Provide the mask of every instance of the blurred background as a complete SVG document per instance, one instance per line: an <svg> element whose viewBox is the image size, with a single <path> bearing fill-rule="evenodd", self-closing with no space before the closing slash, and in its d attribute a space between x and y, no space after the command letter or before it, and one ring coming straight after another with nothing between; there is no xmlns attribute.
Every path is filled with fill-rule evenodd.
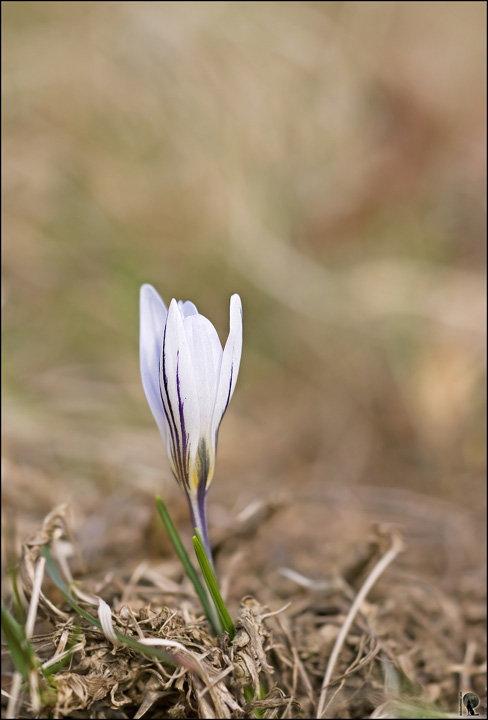
<svg viewBox="0 0 488 720"><path fill-rule="evenodd" d="M142 391L138 361L138 296L140 284L150 281L168 304L172 297L193 300L226 342L230 294L238 292L243 300L245 341L239 382L221 429L217 469L210 496L211 535L216 537L255 499L284 506L260 531L263 551L273 562L324 578L366 539L374 522L400 523L409 544L401 562L454 585L462 572L475 572L484 558L486 343L486 5L482 2L7 2L2 3L3 31L3 488L7 520L16 524L21 537L58 503L70 502L83 553L95 567L107 552L120 559L161 553L162 538L154 528L154 494L161 494L189 537L186 503L170 474L157 428Z"/></svg>

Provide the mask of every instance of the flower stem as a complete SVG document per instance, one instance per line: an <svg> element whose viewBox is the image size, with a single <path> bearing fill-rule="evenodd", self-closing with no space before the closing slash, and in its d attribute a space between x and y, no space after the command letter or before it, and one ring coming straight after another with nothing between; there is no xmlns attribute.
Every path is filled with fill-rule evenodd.
<svg viewBox="0 0 488 720"><path fill-rule="evenodd" d="M219 622L216 616L212 602L209 596L209 591L202 583L186 551L179 535L161 498L157 496L156 501L159 512L175 550L178 555L187 575L191 581L200 600L206 615L214 631L215 635L220 635L222 630Z"/></svg>
<svg viewBox="0 0 488 720"><path fill-rule="evenodd" d="M194 529L198 530L204 545L207 556L214 570L214 566L212 554L208 537L208 533L206 517L206 498L204 494L195 501L190 499L190 507Z"/></svg>

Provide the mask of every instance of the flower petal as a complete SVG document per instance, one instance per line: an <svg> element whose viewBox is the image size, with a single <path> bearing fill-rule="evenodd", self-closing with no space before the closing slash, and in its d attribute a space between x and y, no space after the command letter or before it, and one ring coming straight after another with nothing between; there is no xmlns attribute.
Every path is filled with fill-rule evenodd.
<svg viewBox="0 0 488 720"><path fill-rule="evenodd" d="M173 470L180 483L187 492L195 492L195 486L190 480L190 468L194 466L200 434L200 410L192 360L183 324L183 319L177 303L173 298L169 309L164 333L160 369L161 392L170 435L171 457Z"/></svg>
<svg viewBox="0 0 488 720"><path fill-rule="evenodd" d="M183 301L181 300L177 303L183 318L193 315L197 315L198 311L196 307L193 302L189 301Z"/></svg>
<svg viewBox="0 0 488 720"><path fill-rule="evenodd" d="M221 343L216 330L210 321L201 314L188 316L184 321L184 326L192 359L197 391L199 399L200 413L200 434L210 441L209 435L217 393L223 351Z"/></svg>
<svg viewBox="0 0 488 720"><path fill-rule="evenodd" d="M155 289L150 284L143 284L140 290L140 364L142 383L147 400L163 439L166 440L167 426L160 391L160 379L159 366L162 347L164 329L167 313L166 306Z"/></svg>
<svg viewBox="0 0 488 720"><path fill-rule="evenodd" d="M242 306L240 298L238 294L234 294L231 298L230 305L230 332L224 349L214 411L212 421L212 432L215 436L215 443L220 423L229 403L235 388L240 364L242 349Z"/></svg>

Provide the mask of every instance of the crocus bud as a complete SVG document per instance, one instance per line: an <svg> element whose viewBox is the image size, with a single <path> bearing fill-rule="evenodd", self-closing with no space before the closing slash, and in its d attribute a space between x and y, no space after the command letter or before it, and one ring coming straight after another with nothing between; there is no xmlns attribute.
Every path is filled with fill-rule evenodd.
<svg viewBox="0 0 488 720"><path fill-rule="evenodd" d="M242 307L239 295L233 294L230 301L230 331L224 350L213 324L199 313L194 303L172 300L168 311L156 290L150 284L144 284L140 291L140 362L142 381L146 397L163 439L174 476L187 495L194 525L202 536L208 554L211 558L206 525L205 504L206 494L214 473L219 426L234 391L239 369L242 349Z"/></svg>

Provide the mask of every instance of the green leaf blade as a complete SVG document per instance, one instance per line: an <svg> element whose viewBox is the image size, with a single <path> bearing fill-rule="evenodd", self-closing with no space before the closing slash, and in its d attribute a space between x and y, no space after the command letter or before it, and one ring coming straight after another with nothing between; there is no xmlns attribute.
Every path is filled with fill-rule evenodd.
<svg viewBox="0 0 488 720"><path fill-rule="evenodd" d="M196 528L193 540L195 551L205 581L215 606L220 621L224 630L228 633L232 640L234 636L234 626L230 616L220 593L216 577L211 564L206 553L203 541L199 532Z"/></svg>
<svg viewBox="0 0 488 720"><path fill-rule="evenodd" d="M221 630L209 601L208 595L184 546L177 530L173 523L165 505L161 498L157 497L156 502L159 513L168 533L174 548L184 568L187 575L192 583L199 598L205 613L216 635L221 634Z"/></svg>
<svg viewBox="0 0 488 720"><path fill-rule="evenodd" d="M1 619L2 627L10 654L15 667L21 674L24 680L28 681L30 672L37 667L37 661L35 653L31 644L25 634L24 630L21 626L10 613L2 600L1 605Z"/></svg>

